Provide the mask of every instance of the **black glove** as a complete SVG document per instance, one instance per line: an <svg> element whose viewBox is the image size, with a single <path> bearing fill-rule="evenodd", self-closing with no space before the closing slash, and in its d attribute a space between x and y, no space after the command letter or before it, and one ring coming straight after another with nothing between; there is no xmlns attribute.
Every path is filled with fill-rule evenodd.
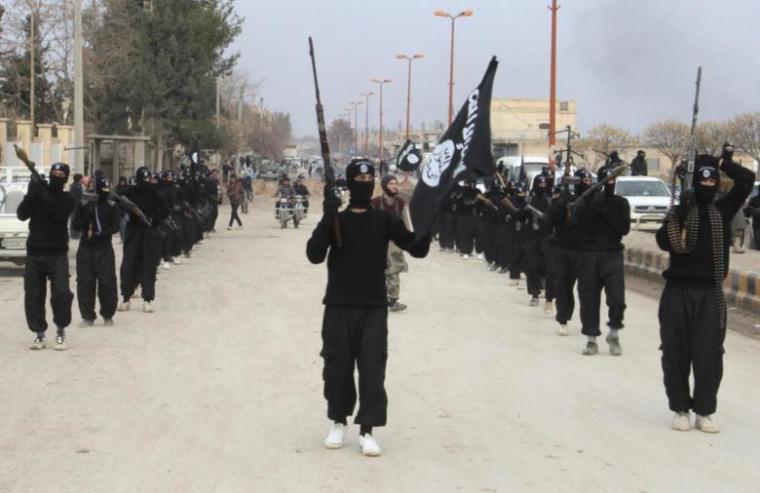
<svg viewBox="0 0 760 493"><path fill-rule="evenodd" d="M337 194L335 189L326 185L324 189L323 208L323 215L331 217L337 215L339 209L342 203L341 199Z"/></svg>

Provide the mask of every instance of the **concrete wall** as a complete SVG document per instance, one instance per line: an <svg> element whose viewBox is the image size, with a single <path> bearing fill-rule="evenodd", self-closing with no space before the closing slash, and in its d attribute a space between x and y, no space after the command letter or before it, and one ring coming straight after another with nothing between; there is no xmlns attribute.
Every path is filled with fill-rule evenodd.
<svg viewBox="0 0 760 493"><path fill-rule="evenodd" d="M0 167L17 167L22 165L16 157L13 145L18 145L25 150L41 171L47 170L52 163L62 161L70 164L73 163L73 151L68 151L64 149L74 146L73 139L73 127L66 125L55 125L58 135L54 138L54 124L38 124L38 136L32 139L31 122L27 120L13 120L5 118L0 118ZM8 137L9 129L15 125L15 136Z"/></svg>

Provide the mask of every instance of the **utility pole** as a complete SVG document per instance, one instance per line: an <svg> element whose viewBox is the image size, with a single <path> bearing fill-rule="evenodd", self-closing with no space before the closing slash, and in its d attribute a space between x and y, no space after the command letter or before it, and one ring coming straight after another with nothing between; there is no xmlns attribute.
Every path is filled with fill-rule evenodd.
<svg viewBox="0 0 760 493"><path fill-rule="evenodd" d="M373 79L370 81L379 85L379 150L378 157L380 162L384 161L383 160L383 156L384 152L383 147L383 87L386 83L390 83L392 81L389 79L384 79L380 80L376 79Z"/></svg>
<svg viewBox="0 0 760 493"><path fill-rule="evenodd" d="M424 57L424 55L420 53L411 56L403 54L396 55L396 59L403 59L408 61L408 76L407 93L406 116L406 121L405 138L408 139L410 138L410 115L411 99L412 77L412 64L413 60L419 59Z"/></svg>
<svg viewBox="0 0 760 493"><path fill-rule="evenodd" d="M81 172L84 172L84 148L85 144L84 127L83 94L83 88L82 19L81 0L74 0L74 17L75 39L74 53L75 75L74 112L74 130L75 152L74 169Z"/></svg>
<svg viewBox="0 0 760 493"><path fill-rule="evenodd" d="M245 89L245 83L242 83L241 87L240 88L240 95L238 105L238 123L242 123L243 115L243 104Z"/></svg>
<svg viewBox="0 0 760 493"><path fill-rule="evenodd" d="M220 113L221 109L221 90L220 86L221 82L221 77L217 76L216 81L216 95L215 99L216 103L215 114L215 118L218 127L220 125L221 115Z"/></svg>
<svg viewBox="0 0 760 493"><path fill-rule="evenodd" d="M366 93L360 93L360 95L365 97L365 122L364 145L364 153L365 157L368 157L369 153L368 149L369 147L369 97L375 94L374 92L370 91Z"/></svg>
<svg viewBox="0 0 760 493"><path fill-rule="evenodd" d="M556 133L556 68L557 46L557 13L560 7L557 3L557 0L552 0L552 6L548 8L552 12L551 33L550 85L549 134L549 147L554 146L556 142L555 131Z"/></svg>
<svg viewBox="0 0 760 493"><path fill-rule="evenodd" d="M31 131L30 143L36 135L35 106L35 19L36 15L35 8L36 0L30 0L31 11L30 20L30 34L29 38L30 48L30 109Z"/></svg>

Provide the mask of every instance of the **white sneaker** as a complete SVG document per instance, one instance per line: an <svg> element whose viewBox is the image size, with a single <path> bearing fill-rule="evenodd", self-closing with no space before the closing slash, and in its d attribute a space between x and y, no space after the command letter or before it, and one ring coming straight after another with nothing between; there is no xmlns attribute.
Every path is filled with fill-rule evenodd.
<svg viewBox="0 0 760 493"><path fill-rule="evenodd" d="M179 257L175 257L173 258L172 259L172 263L175 265L180 265L182 263Z"/></svg>
<svg viewBox="0 0 760 493"><path fill-rule="evenodd" d="M554 302L552 301L545 301L544 308L544 313L548 315L552 315L554 312Z"/></svg>
<svg viewBox="0 0 760 493"><path fill-rule="evenodd" d="M467 254L462 254L461 257L463 259L468 259L471 257Z"/></svg>
<svg viewBox="0 0 760 493"><path fill-rule="evenodd" d="M118 311L122 312L129 311L130 309L130 302L128 301L126 302L124 302L120 303L117 309Z"/></svg>
<svg viewBox="0 0 760 493"><path fill-rule="evenodd" d="M708 433L719 433L720 430L717 424L712 420L711 416L701 416L697 414L695 420L695 428L703 432Z"/></svg>
<svg viewBox="0 0 760 493"><path fill-rule="evenodd" d="M41 350L45 349L46 345L45 343L45 339L38 336L35 339L30 347L31 350Z"/></svg>
<svg viewBox="0 0 760 493"><path fill-rule="evenodd" d="M79 327L90 327L94 326L94 320L93 320L84 319L80 322Z"/></svg>
<svg viewBox="0 0 760 493"><path fill-rule="evenodd" d="M170 270L171 268L170 264L164 260L162 260L161 265L161 267L165 270Z"/></svg>
<svg viewBox="0 0 760 493"><path fill-rule="evenodd" d="M569 334L568 329L566 324L560 324L560 325L557 331L557 335L562 336L566 336Z"/></svg>
<svg viewBox="0 0 760 493"><path fill-rule="evenodd" d="M330 429L327 437L325 438L324 443L325 448L332 449L338 449L343 447L345 438L346 430L346 425L339 423L333 423Z"/></svg>
<svg viewBox="0 0 760 493"><path fill-rule="evenodd" d="M680 412L675 414L671 426L672 429L678 431L690 431L690 416L688 412Z"/></svg>
<svg viewBox="0 0 760 493"><path fill-rule="evenodd" d="M143 312L148 313L153 313L154 311L150 302L148 301L144 301L143 308Z"/></svg>
<svg viewBox="0 0 760 493"><path fill-rule="evenodd" d="M62 351L66 349L65 339L64 336L59 335L58 337L57 335L56 342L54 348L57 351Z"/></svg>
<svg viewBox="0 0 760 493"><path fill-rule="evenodd" d="M382 455L382 451L380 447L372 435L366 434L364 435L360 435L359 440L359 444L361 448L361 453L365 456L372 457L376 457Z"/></svg>
<svg viewBox="0 0 760 493"><path fill-rule="evenodd" d="M478 260L483 260L484 258L484 254L481 253L477 255Z"/></svg>

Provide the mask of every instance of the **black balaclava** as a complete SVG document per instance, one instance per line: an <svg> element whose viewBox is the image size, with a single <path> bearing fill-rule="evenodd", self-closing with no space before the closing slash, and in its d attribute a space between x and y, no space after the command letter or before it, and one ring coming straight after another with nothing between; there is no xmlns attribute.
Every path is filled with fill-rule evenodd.
<svg viewBox="0 0 760 493"><path fill-rule="evenodd" d="M515 204L518 208L524 206L527 202L526 198L527 194L526 186L522 183L518 183L515 188L514 199Z"/></svg>
<svg viewBox="0 0 760 493"><path fill-rule="evenodd" d="M535 177L534 186L532 192L533 195L537 196L546 195L550 195L551 191L549 184L549 180L547 175L542 174Z"/></svg>
<svg viewBox="0 0 760 493"><path fill-rule="evenodd" d="M612 174L613 168L605 166L599 169L597 175L599 182L604 182L604 190L605 196L609 197L614 195L615 189L615 182L611 185L607 183L609 178Z"/></svg>
<svg viewBox="0 0 760 493"><path fill-rule="evenodd" d="M136 172L136 180L138 188L146 188L150 185L151 175L150 171L147 167L143 166L138 168Z"/></svg>
<svg viewBox="0 0 760 493"><path fill-rule="evenodd" d="M696 159L693 179L694 195L698 204L704 205L712 203L717 192L720 181L720 175L718 165L718 159L710 155L699 155ZM717 183L713 186L703 186L700 182L706 179L714 179Z"/></svg>
<svg viewBox="0 0 760 493"><path fill-rule="evenodd" d="M382 178L381 183L381 187L384 193L390 198L394 198L398 195L398 191L392 193L388 188L388 184L392 181L398 181L396 175L387 175Z"/></svg>
<svg viewBox="0 0 760 493"><path fill-rule="evenodd" d="M49 180L50 185L49 187L51 191L58 192L62 192L65 184L67 181L69 176L70 170L68 165L64 163L55 163L51 166ZM54 176L53 171L61 171L64 173L64 177Z"/></svg>
<svg viewBox="0 0 760 493"><path fill-rule="evenodd" d="M618 151L612 151L609 156L609 161L611 165L616 166L617 166L622 162L619 156Z"/></svg>
<svg viewBox="0 0 760 493"><path fill-rule="evenodd" d="M350 162L346 168L346 174L347 186L350 193L349 207L364 209L370 207L372 197L374 189L374 183L375 171L374 167L370 161L363 159L355 159ZM360 174L371 174L374 180L367 182L358 182L354 179Z"/></svg>
<svg viewBox="0 0 760 493"><path fill-rule="evenodd" d="M583 193L589 188L590 188L590 184L583 183L583 179L590 178L592 177L589 171L585 169L578 169L574 174L575 177L579 179L579 182L574 185L575 194L579 196Z"/></svg>
<svg viewBox="0 0 760 493"><path fill-rule="evenodd" d="M733 144L729 142L725 142L722 148L722 154L721 158L725 160L731 161L733 158L734 150L734 146Z"/></svg>
<svg viewBox="0 0 760 493"><path fill-rule="evenodd" d="M96 183L96 191L98 195L98 199L101 203L106 201L110 195L111 189L111 184L109 179L102 176L97 178Z"/></svg>

